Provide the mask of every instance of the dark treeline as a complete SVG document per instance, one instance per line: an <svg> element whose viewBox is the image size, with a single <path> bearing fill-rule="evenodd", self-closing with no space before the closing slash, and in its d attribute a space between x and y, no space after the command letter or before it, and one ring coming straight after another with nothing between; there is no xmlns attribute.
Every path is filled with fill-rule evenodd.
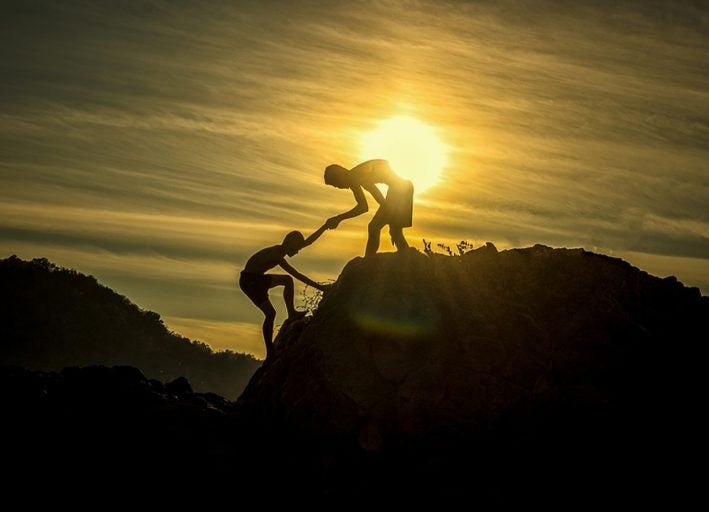
<svg viewBox="0 0 709 512"><path fill-rule="evenodd" d="M184 375L197 391L210 391L232 399L239 395L261 362L251 356L228 351L215 353L207 344L189 339L168 330L157 313L141 309L125 297L98 283L94 277L59 267L44 258L27 261L13 256L0 261L0 364L12 364L40 370L58 370L67 366L95 365L130 365L140 368L148 377L168 381Z"/></svg>

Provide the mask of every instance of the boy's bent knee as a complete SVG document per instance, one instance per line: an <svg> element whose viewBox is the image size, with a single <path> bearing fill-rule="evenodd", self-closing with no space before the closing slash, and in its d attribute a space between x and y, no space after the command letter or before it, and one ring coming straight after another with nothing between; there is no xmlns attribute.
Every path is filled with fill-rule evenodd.
<svg viewBox="0 0 709 512"><path fill-rule="evenodd" d="M384 226L385 225L379 222L372 221L368 224L368 228L369 232L379 232Z"/></svg>
<svg viewBox="0 0 709 512"><path fill-rule="evenodd" d="M271 282L272 286L291 286L294 282L292 276L279 274L272 276Z"/></svg>

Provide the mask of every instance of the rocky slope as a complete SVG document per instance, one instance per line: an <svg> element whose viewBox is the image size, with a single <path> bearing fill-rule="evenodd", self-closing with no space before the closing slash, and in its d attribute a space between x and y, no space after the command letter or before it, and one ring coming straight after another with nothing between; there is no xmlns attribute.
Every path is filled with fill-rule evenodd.
<svg viewBox="0 0 709 512"><path fill-rule="evenodd" d="M509 494L510 486L531 495L545 488L539 480L553 475L568 490L588 491L589 479L601 494L625 482L647 483L667 474L663 456L674 455L668 445L689 434L701 395L700 363L709 324L709 299L671 278L659 280L619 260L583 251L538 247L500 252L490 245L459 257L387 254L350 261L331 290L327 292L311 322L284 326L277 339L277 353L254 376L238 403L263 430L277 432L292 444L307 446L336 487L354 474L383 476L363 479L379 491L397 486L425 488L433 482L461 490L470 487ZM620 467L633 469L631 479L616 473Z"/></svg>

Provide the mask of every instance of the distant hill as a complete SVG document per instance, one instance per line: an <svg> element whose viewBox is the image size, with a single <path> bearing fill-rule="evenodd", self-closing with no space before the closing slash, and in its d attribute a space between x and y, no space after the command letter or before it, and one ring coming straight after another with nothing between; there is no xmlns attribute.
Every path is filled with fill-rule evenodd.
<svg viewBox="0 0 709 512"><path fill-rule="evenodd" d="M197 391L213 392L232 399L238 396L261 362L250 356L229 351L215 352L206 344L186 338L168 330L157 313L141 309L125 297L102 285L94 277L59 267L44 259L28 261L13 256L0 261L0 364L17 365L38 370L59 370L66 366L101 365L132 365L143 371L147 377L168 381L185 376Z"/></svg>

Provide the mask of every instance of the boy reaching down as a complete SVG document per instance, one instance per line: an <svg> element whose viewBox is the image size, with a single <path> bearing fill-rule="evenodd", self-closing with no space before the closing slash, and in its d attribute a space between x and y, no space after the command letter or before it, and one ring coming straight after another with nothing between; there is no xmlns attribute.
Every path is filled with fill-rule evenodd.
<svg viewBox="0 0 709 512"><path fill-rule="evenodd" d="M324 225L305 239L300 231L293 231L287 234L281 244L265 248L257 252L250 257L240 275L239 284L240 288L265 315L263 326L263 334L266 347L267 357L271 355L273 348L273 329L276 312L268 297L268 289L278 286L284 286L283 296L288 313L288 320L302 318L307 313L297 311L294 306L294 283L291 276L282 274L266 274L264 273L278 265L295 278L319 290L324 291L325 286L315 282L302 274L285 261L285 256L293 256L317 240L328 227Z"/></svg>

